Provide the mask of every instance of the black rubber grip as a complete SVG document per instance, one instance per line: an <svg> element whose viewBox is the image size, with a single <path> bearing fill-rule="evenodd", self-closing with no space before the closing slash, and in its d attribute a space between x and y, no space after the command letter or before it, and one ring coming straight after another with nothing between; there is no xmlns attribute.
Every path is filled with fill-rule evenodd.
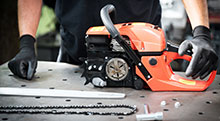
<svg viewBox="0 0 220 121"><path fill-rule="evenodd" d="M102 21L105 26L110 34L111 34L112 38L114 38L118 36L119 35L120 35L116 28L115 28L113 23L112 22L111 18L110 17L110 13L114 12L113 13L114 15L115 11L115 7L113 5L109 4L105 6L101 9L100 14Z"/></svg>

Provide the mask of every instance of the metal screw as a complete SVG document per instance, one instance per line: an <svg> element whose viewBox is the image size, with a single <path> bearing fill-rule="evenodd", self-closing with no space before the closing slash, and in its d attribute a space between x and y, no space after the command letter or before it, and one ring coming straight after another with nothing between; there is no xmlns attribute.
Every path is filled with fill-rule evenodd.
<svg viewBox="0 0 220 121"><path fill-rule="evenodd" d="M101 71L102 70L102 66L99 66L98 70Z"/></svg>
<svg viewBox="0 0 220 121"><path fill-rule="evenodd" d="M86 65L87 63L88 65L88 61L84 61Z"/></svg>
<svg viewBox="0 0 220 121"><path fill-rule="evenodd" d="M91 70L92 68L91 64L88 68L88 70Z"/></svg>
<svg viewBox="0 0 220 121"><path fill-rule="evenodd" d="M137 80L137 77L134 77L134 80Z"/></svg>
<svg viewBox="0 0 220 121"><path fill-rule="evenodd" d="M139 63L138 62L138 66L141 66L143 64Z"/></svg>

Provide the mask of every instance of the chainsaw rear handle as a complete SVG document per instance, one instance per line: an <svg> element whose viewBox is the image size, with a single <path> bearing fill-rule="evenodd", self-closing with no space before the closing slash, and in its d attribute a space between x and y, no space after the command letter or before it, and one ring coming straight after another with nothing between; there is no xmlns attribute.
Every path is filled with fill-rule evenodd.
<svg viewBox="0 0 220 121"><path fill-rule="evenodd" d="M105 6L101 9L100 14L102 21L108 31L112 37L113 38L117 38L115 37L120 36L120 34L116 28L115 28L110 16L110 14L116 15L115 14L115 7L113 5L109 4Z"/></svg>
<svg viewBox="0 0 220 121"><path fill-rule="evenodd" d="M180 59L187 60L185 61L189 61L191 60L191 56L187 55L180 56L177 52L166 51L165 50L161 56L155 56L155 57L158 61L158 63L157 64L153 66L147 63L146 62L146 66L148 66L148 68L152 75L152 77L151 79L147 81L145 79L145 81L150 88L154 91L203 91L209 87L214 80L216 74L216 70L212 72L207 80L193 80L189 78L181 77L183 76L179 75L178 74L173 72L171 67L170 64L173 60ZM153 57L149 56L145 56L144 58L143 56L143 61L147 62Z"/></svg>
<svg viewBox="0 0 220 121"><path fill-rule="evenodd" d="M167 59L167 63L170 64L173 60L182 59L187 61L191 61L192 56L188 55L186 55L180 56L178 53L174 52L166 52ZM216 72L216 71L217 70L212 71L210 76L209 77L207 81L207 84L209 81L213 81L213 78L215 78ZM205 81L204 79L203 81Z"/></svg>

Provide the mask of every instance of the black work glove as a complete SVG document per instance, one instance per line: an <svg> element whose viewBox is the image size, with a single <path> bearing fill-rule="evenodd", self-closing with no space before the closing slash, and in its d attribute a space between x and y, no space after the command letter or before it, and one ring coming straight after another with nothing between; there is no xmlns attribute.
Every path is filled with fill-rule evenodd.
<svg viewBox="0 0 220 121"><path fill-rule="evenodd" d="M35 52L34 44L36 40L35 39L35 38L30 35L23 35L20 39L20 50L18 54L11 60L10 61L8 64L9 69L10 69L13 74L25 79L31 80L33 78L34 74L36 71L37 64L37 60Z"/></svg>
<svg viewBox="0 0 220 121"><path fill-rule="evenodd" d="M186 73L185 71L186 76L192 76L193 79L195 79L198 77L200 77L200 79L203 79L210 74L210 72L217 69L218 56L217 55L215 51L211 45L211 42L210 31L207 27L203 26L197 26L193 31L193 39L191 40L186 40L183 42L181 44L178 51L179 55L183 56L182 55L188 50L191 50L192 48L193 55L192 53L192 58L187 68Z"/></svg>

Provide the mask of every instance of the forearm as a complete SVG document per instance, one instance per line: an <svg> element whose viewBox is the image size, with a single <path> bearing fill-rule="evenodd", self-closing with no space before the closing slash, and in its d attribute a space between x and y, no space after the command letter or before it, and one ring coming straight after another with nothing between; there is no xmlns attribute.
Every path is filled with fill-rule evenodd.
<svg viewBox="0 0 220 121"><path fill-rule="evenodd" d="M182 0L184 5L189 18L192 26L192 30L193 29L197 26L200 25L207 26L205 27L209 28L209 23L208 12L207 1L205 0Z"/></svg>
<svg viewBox="0 0 220 121"><path fill-rule="evenodd" d="M41 13L42 1L43 0L18 0L18 18L19 32L20 36L24 35L25 34L29 34L35 37L38 26Z"/></svg>

